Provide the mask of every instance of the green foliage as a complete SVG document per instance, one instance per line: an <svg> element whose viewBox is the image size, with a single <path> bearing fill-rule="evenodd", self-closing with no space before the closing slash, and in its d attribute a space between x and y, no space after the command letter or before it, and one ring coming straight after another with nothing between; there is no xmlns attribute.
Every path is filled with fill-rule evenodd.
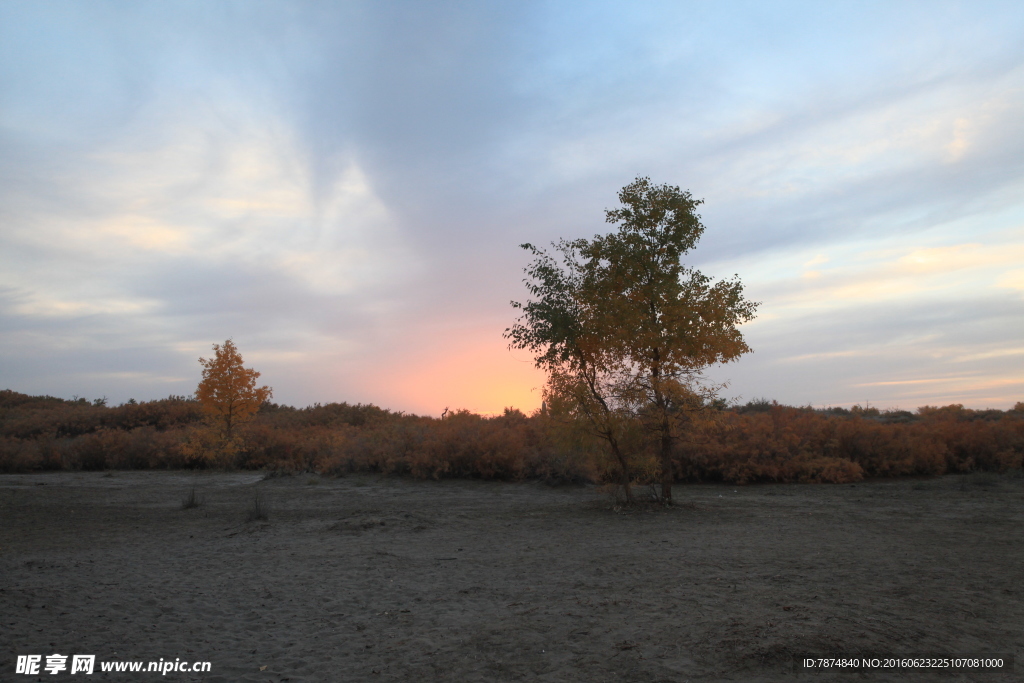
<svg viewBox="0 0 1024 683"><path fill-rule="evenodd" d="M619 192L620 208L606 211L606 222L617 225L617 231L592 238L553 243L559 259L529 244L521 245L535 257L526 270L526 286L534 300L511 304L523 313L505 333L511 347L535 352L537 366L547 371L549 379L544 399L570 420L584 419L604 442L616 463L628 500L634 460L643 455L625 447L622 438L632 423L640 423L659 443L663 498L671 503L673 448L698 413L715 404L716 387L705 382L701 371L712 364L730 362L750 350L736 326L753 318L758 304L746 300L738 277L718 282L681 262L705 232L695 209L702 203L673 185L653 185L648 178L638 178Z"/></svg>

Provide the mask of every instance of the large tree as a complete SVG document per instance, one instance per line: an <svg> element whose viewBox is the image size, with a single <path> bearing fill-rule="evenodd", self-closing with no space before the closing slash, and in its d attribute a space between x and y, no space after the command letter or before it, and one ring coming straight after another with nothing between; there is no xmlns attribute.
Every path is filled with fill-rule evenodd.
<svg viewBox="0 0 1024 683"><path fill-rule="evenodd" d="M526 269L528 290L537 300L512 305L524 312L506 333L513 347L537 352L537 365L549 372L548 390L575 401L577 412L589 417L597 433L608 441L625 472L627 461L617 441L624 415L641 422L656 438L659 454L663 501L671 503L675 475L674 448L693 411L703 408L716 389L704 381L702 371L714 364L732 361L750 350L736 326L753 318L757 304L745 299L739 277L717 282L681 262L705 231L695 210L702 202L672 185L653 185L648 178L638 178L619 192L620 208L606 211L606 222L618 225L614 233L552 245L561 255L561 262L529 244L521 245L535 254L535 261Z"/></svg>
<svg viewBox="0 0 1024 683"><path fill-rule="evenodd" d="M545 401L555 413L572 415L590 425L593 433L607 443L619 471L619 481L627 500L631 500L630 485L632 478L629 453L621 442L624 429L624 411L617 395L618 373L600 338L600 332L590 319L594 310L584 298L584 264L578 249L588 246L586 240L569 241L561 240L553 245L562 258L560 262L543 250L527 243L520 246L533 254L535 260L524 270L529 277L524 281L529 292L535 299L526 303L512 302L513 307L524 311L513 327L506 329L504 336L511 340L510 348L527 349L536 353L536 365L548 373L548 381L544 393Z"/></svg>
<svg viewBox="0 0 1024 683"><path fill-rule="evenodd" d="M203 367L202 378L195 393L209 419L218 426L227 440L231 439L235 427L252 419L262 404L272 396L272 389L266 386L256 387L256 381L260 376L259 372L243 366L243 359L232 340L228 338L223 345L213 344L214 355L211 359L200 358L199 362Z"/></svg>

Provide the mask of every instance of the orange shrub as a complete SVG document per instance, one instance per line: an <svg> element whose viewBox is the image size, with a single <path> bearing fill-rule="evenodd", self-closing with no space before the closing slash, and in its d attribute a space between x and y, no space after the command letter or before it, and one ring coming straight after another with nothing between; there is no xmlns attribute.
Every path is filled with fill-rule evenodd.
<svg viewBox="0 0 1024 683"><path fill-rule="evenodd" d="M527 416L512 408L492 418L460 410L441 419L392 412L370 405L328 404L299 409L267 403L226 449L204 437L198 403L183 397L112 407L82 399L72 401L0 391L0 472L64 469L219 467L313 471L340 475L358 471L436 479L451 477L509 480L535 479L556 482L616 482L615 465L603 454L604 444L579 425L566 425L543 413ZM1008 411L973 411L959 405L921 408L919 412L796 408L762 400L734 409L710 409L694 421L678 443L674 468L679 481L774 482L847 482L869 477L928 475L977 470L1003 471L1020 468L1024 457L1024 407ZM635 459L637 483L657 480L660 467L644 432L638 431L625 440Z"/></svg>

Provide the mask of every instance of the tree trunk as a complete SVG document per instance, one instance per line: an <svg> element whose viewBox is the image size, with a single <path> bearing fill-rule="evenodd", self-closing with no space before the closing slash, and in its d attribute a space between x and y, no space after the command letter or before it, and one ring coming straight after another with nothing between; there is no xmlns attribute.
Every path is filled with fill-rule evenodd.
<svg viewBox="0 0 1024 683"><path fill-rule="evenodd" d="M671 427L668 413L669 407L666 397L663 395L660 383L661 374L660 359L660 349L656 347L653 351L653 359L651 367L651 384L654 396L654 403L657 408L661 418L660 431L661 435L660 454L662 477L662 486L661 499L667 505L672 505L672 485L674 478L674 470L672 462L672 440Z"/></svg>
<svg viewBox="0 0 1024 683"><path fill-rule="evenodd" d="M629 470L627 461L624 455L619 448L617 442L614 438L610 438L609 442L614 454L620 465L621 471L621 484L623 488L627 504L632 504L633 500L630 486L631 484L631 474Z"/></svg>
<svg viewBox="0 0 1024 683"><path fill-rule="evenodd" d="M662 499L666 505L672 505L672 486L674 482L674 465L672 457L672 438L669 425L667 419L662 423L661 447Z"/></svg>

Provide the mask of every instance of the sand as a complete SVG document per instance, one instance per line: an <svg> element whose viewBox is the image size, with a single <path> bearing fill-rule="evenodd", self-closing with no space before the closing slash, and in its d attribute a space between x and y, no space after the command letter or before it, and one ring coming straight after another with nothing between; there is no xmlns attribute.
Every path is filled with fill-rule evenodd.
<svg viewBox="0 0 1024 683"><path fill-rule="evenodd" d="M93 472L0 476L0 680L363 681L784 681L921 680L1024 680L1024 478L978 475L844 485L678 486L676 508L618 512L594 487L551 488L542 484L384 479L369 475L332 479L309 474L263 480L260 473ZM1019 660L1014 673L916 672L795 672L793 657L806 654L1012 654ZM98 661L179 659L211 662L210 673L119 673L14 675L17 654L95 654ZM268 520L245 521L257 489L268 510ZM204 503L184 510L182 500L193 485Z"/></svg>

